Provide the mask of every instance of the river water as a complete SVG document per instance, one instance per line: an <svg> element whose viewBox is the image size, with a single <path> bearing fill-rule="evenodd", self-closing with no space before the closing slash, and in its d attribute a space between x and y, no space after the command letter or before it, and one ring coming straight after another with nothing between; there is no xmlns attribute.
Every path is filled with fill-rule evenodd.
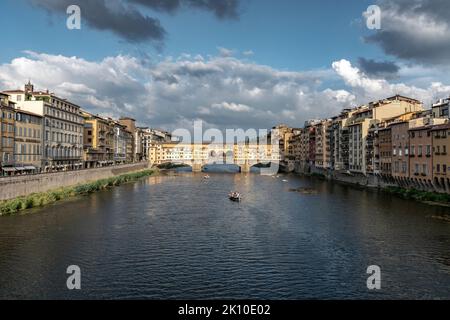
<svg viewBox="0 0 450 320"><path fill-rule="evenodd" d="M79 299L241 299L450 299L450 223L440 218L449 216L450 209L399 199L393 196L313 179L289 175L276 178L250 174L211 174L211 180L205 181L202 174L178 173L148 179L84 197L73 199L20 215L0 218L0 298ZM66 288L66 268L74 264L81 268L81 291L71 291ZM381 291L367 290L367 268L370 264L381 267ZM238 190L245 196L240 204L229 201L226 194L231 190ZM305 195L289 191L299 187L314 187L318 194Z"/></svg>

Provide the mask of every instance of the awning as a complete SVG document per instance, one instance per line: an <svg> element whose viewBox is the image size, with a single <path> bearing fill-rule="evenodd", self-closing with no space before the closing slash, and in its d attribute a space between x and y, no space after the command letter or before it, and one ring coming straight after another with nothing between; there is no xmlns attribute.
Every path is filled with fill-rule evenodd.
<svg viewBox="0 0 450 320"><path fill-rule="evenodd" d="M14 172L17 170L15 168L9 167L4 168L6 167L2 168L3 171L8 172Z"/></svg>
<svg viewBox="0 0 450 320"><path fill-rule="evenodd" d="M36 170L36 167L32 166L25 166L25 168L24 166L25 170Z"/></svg>
<svg viewBox="0 0 450 320"><path fill-rule="evenodd" d="M18 171L24 171L27 170L23 167L16 167L15 169Z"/></svg>

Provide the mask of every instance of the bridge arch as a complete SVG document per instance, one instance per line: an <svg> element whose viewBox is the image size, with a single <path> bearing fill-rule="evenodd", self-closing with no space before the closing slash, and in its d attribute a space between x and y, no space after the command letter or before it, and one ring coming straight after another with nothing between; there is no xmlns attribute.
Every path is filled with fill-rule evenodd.
<svg viewBox="0 0 450 320"><path fill-rule="evenodd" d="M159 169L174 169L185 168L189 168L193 169L193 165L182 161L165 161L161 163L153 166Z"/></svg>

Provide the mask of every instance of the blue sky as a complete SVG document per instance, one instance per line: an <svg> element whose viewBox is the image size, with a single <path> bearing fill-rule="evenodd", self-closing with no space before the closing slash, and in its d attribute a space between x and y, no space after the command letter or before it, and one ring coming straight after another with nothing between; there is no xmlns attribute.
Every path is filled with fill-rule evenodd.
<svg viewBox="0 0 450 320"><path fill-rule="evenodd" d="M206 126L219 128L240 127L244 128L255 127L266 128L280 122L300 127L306 119L332 117L343 109L395 94L403 94L422 100L428 106L436 99L450 96L450 0L318 0L314 1L282 0L117 0L2 0L2 18L0 24L3 45L0 51L0 90L17 88L30 78L38 88L49 89L74 101L92 112L110 116L133 115L143 125L173 128L190 126L195 120L203 120ZM65 9L70 3L81 6L82 30L67 30ZM381 30L368 30L363 13L374 3L381 9Z"/></svg>
<svg viewBox="0 0 450 320"><path fill-rule="evenodd" d="M154 57L160 54L166 56L178 56L183 53L210 55L215 55L219 46L243 52L250 50L255 53L252 59L259 63L282 69L299 70L318 68L328 68L331 62L340 57L345 56L350 59L357 59L360 55L374 58L382 56L377 47L364 44L360 35L366 31L360 21L362 13L371 2L367 0L346 0L344 5L337 0L314 1L284 0L279 1L267 0L251 0L243 3L239 20L221 21L207 12L188 10L174 14L157 13L143 10L157 17L169 33L163 49L159 52L149 43L130 44L110 32L98 31L84 25L80 31L70 31L65 28L65 15L51 15L44 10L32 6L26 0L4 0L3 11L8 13L0 22L3 30L10 29L15 31L3 33L3 39L9 45L0 54L0 62L6 62L19 55L25 50L82 57L88 59L98 60L108 56L120 54L147 54Z"/></svg>

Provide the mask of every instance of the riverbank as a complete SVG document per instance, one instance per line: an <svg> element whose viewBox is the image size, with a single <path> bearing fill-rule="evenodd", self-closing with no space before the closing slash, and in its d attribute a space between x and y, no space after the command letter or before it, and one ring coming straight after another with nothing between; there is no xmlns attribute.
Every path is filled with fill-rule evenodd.
<svg viewBox="0 0 450 320"><path fill-rule="evenodd" d="M70 187L65 187L45 192L31 194L27 196L20 197L13 199L0 202L0 216L9 215L32 208L41 207L63 200L68 199L72 197L85 195L104 190L127 183L139 180L139 179L153 175L157 171L153 170L142 170L142 171L125 174L105 179L102 179L95 181Z"/></svg>
<svg viewBox="0 0 450 320"><path fill-rule="evenodd" d="M418 201L432 205L437 205L446 206L450 207L450 195L446 194L436 193L416 190L414 189L407 189L399 187L388 187L381 190L384 192L389 193L397 196L407 200L413 200Z"/></svg>
<svg viewBox="0 0 450 320"><path fill-rule="evenodd" d="M0 201L12 200L21 197L25 197L37 193L50 192L57 189L90 183L94 181L116 177L121 175L149 169L149 162L139 162L121 165L87 169L61 172L46 173L42 174L7 177L0 178Z"/></svg>
<svg viewBox="0 0 450 320"><path fill-rule="evenodd" d="M371 191L387 193L406 200L412 200L421 202L429 205L450 207L450 194L419 190L412 188L405 188L398 186L365 183L357 179L353 181L351 176L341 179L335 176L331 177L319 172L314 172L312 173L295 173L300 176L305 176L327 181L335 182L344 185L350 186L354 188L361 189L371 190Z"/></svg>

